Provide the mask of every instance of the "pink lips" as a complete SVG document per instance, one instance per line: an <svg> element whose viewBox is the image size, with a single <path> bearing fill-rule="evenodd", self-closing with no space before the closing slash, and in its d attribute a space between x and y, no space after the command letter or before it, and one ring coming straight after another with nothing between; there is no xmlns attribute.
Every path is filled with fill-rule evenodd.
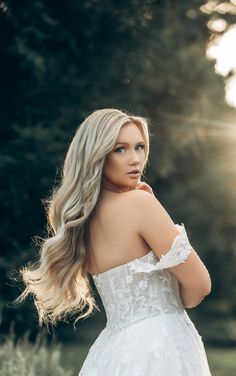
<svg viewBox="0 0 236 376"><path fill-rule="evenodd" d="M139 178L140 174L139 170L138 172L131 172L127 174L129 174L131 178Z"/></svg>
<svg viewBox="0 0 236 376"><path fill-rule="evenodd" d="M127 174L138 174L141 172L137 169L131 171Z"/></svg>

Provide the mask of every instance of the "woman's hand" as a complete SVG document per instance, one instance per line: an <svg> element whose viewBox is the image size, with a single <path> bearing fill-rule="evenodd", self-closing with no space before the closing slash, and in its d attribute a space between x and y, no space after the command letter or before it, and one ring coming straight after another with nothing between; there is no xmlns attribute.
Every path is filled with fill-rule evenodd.
<svg viewBox="0 0 236 376"><path fill-rule="evenodd" d="M150 187L147 183L139 181L137 184L135 189L138 190L143 190L149 193L154 195L153 191L152 190L151 185Z"/></svg>

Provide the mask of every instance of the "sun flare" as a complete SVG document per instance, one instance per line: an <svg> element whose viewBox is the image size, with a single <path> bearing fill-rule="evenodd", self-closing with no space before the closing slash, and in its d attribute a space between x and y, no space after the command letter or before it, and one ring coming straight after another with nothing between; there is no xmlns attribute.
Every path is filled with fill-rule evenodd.
<svg viewBox="0 0 236 376"><path fill-rule="evenodd" d="M233 107L236 107L236 55L235 51L236 29L236 25L232 25L234 26L229 27L227 31L222 34L224 35L216 35L211 42L209 42L207 49L206 54L208 58L216 60L215 67L215 72L225 77L232 76L226 80L225 88L226 94L225 99L228 104Z"/></svg>

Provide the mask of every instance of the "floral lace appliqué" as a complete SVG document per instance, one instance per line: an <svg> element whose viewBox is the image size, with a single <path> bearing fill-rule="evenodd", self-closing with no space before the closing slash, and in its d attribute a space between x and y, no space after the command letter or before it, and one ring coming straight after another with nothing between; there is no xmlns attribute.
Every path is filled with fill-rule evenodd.
<svg viewBox="0 0 236 376"><path fill-rule="evenodd" d="M135 259L131 266L131 271L134 273L144 272L145 273L149 273L156 270L160 270L175 266L181 263L184 263L190 254L193 248L190 243L183 223L182 222L182 226L175 224L175 225L180 231L178 235L175 238L169 251L165 255L161 255L160 260L154 264L145 262L139 259Z"/></svg>

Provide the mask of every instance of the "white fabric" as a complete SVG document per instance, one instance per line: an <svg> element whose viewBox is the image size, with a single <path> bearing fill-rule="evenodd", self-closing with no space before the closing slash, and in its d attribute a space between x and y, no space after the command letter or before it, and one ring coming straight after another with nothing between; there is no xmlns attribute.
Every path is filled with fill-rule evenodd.
<svg viewBox="0 0 236 376"><path fill-rule="evenodd" d="M154 252L150 250L146 255L92 277L105 309L107 320L106 326L101 332L89 350L78 376L211 376L202 339L188 315L183 305L179 290L179 283L174 274L168 271L168 267L172 267L186 261L191 252L191 248L183 222L182 226L175 224L180 231L174 240L170 250L158 260Z"/></svg>

